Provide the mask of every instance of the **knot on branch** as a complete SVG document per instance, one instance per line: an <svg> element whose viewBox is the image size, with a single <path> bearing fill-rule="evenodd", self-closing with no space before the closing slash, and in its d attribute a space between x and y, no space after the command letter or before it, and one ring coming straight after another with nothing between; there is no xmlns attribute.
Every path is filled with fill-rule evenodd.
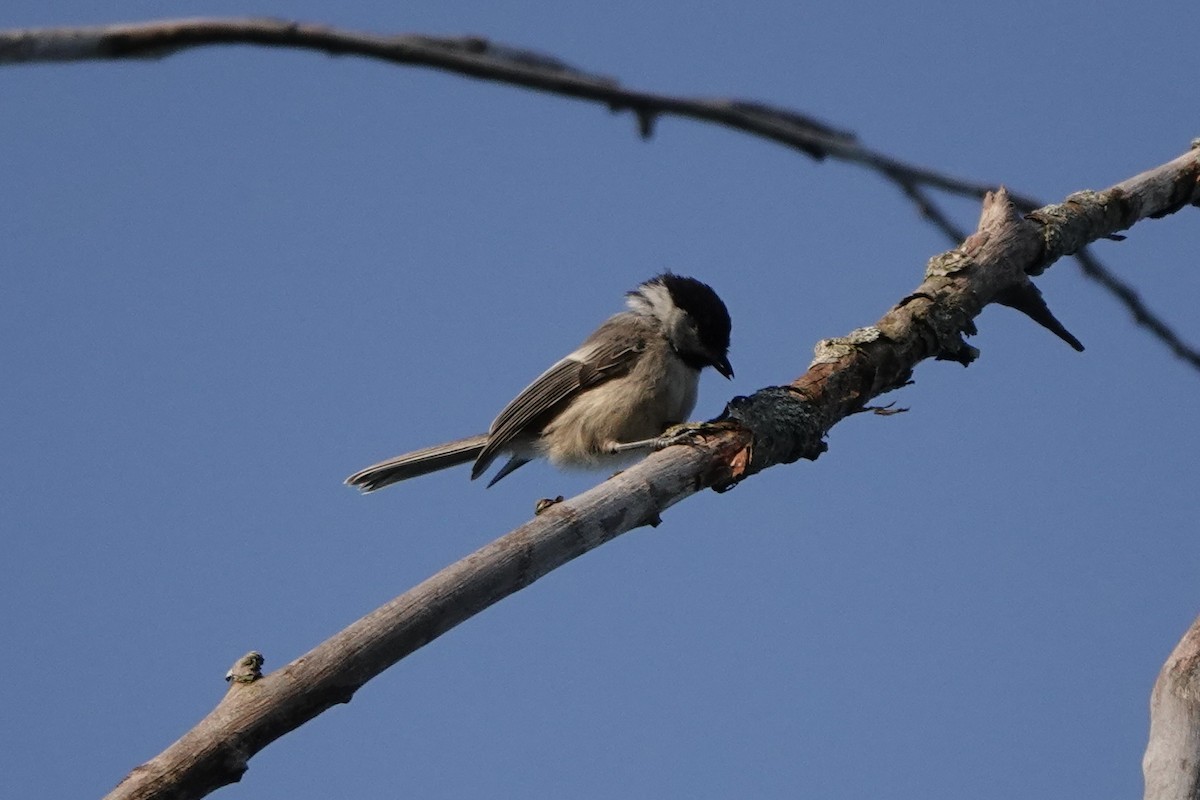
<svg viewBox="0 0 1200 800"><path fill-rule="evenodd" d="M897 305L895 309L903 309L913 303L923 303L924 307L909 317L913 332L923 341L922 351L938 360L953 361L968 367L979 355L979 349L967 344L964 337L976 335L977 330L970 311L959 306L952 292L940 292L935 295L922 292L917 292L906 297ZM966 265L960 264L955 268L963 269Z"/></svg>
<svg viewBox="0 0 1200 800"><path fill-rule="evenodd" d="M965 336L975 336L977 330L974 321L967 312L955 305L945 302L935 302L921 320L928 335L932 337L936 348L934 354L935 360L952 361L966 367L979 357L980 350L966 343Z"/></svg>
<svg viewBox="0 0 1200 800"><path fill-rule="evenodd" d="M265 660L262 654L256 651L250 651L236 662L225 675L225 680L230 683L251 683L262 678L262 667Z"/></svg>
<svg viewBox="0 0 1200 800"><path fill-rule="evenodd" d="M824 416L812 402L794 388L785 386L774 386L761 389L750 396L739 396L732 399L714 423L735 422L750 433L751 439L746 451L747 459L743 469L738 472L728 485L713 487L719 490L727 489L739 480L774 465L794 462L802 458L813 460L828 449L824 440Z"/></svg>

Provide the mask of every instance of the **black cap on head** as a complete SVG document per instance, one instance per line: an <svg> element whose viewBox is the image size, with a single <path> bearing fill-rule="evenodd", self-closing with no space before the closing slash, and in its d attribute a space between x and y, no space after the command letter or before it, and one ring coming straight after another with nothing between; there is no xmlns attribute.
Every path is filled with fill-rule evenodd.
<svg viewBox="0 0 1200 800"><path fill-rule="evenodd" d="M667 272L655 277L648 282L658 282L667 289L673 301L695 321L698 337L711 366L727 378L732 378L733 372L727 357L730 344L731 318L723 301L710 286L696 279Z"/></svg>

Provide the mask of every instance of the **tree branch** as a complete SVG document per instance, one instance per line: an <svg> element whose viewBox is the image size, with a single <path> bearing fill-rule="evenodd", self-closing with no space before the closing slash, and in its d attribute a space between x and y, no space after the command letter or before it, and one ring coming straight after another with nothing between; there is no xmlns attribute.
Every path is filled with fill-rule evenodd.
<svg viewBox="0 0 1200 800"><path fill-rule="evenodd" d="M1149 216L1160 216L1200 201L1200 149L1099 193L1083 192L1022 218L1004 189L986 196L978 229L957 248L930 260L923 282L874 325L842 338L822 341L808 371L788 385L764 389L747 398L735 398L718 421L698 428L695 446L669 447L580 496L552 506L533 520L421 583L274 673L257 678L261 657L250 653L230 670L231 687L219 706L162 754L132 771L108 798L195 798L241 778L252 755L331 706L346 702L371 678L470 617L576 557L638 526L658 524L662 512L705 486L725 490L763 468L804 458L815 459L825 450L824 435L840 420L863 409L872 398L905 384L917 364L929 357L970 363L978 352L964 342L982 308L1092 240L1120 231Z"/></svg>
<svg viewBox="0 0 1200 800"><path fill-rule="evenodd" d="M1192 800L1200 796L1200 618L1196 619L1165 662L1152 690L1150 735L1143 761L1146 800Z"/></svg>
<svg viewBox="0 0 1200 800"><path fill-rule="evenodd" d="M922 190L927 188L982 200L992 185L961 179L900 160L859 144L853 135L801 113L757 102L736 99L679 97L625 88L611 77L581 70L553 56L489 41L482 37L383 36L306 23L250 18L198 18L95 26L0 31L0 64L11 63L158 58L196 47L226 44L246 44L316 50L335 55L356 55L401 64L427 67L461 75L604 104L614 111L632 111L642 137L651 137L658 117L672 115L721 125L796 149L819 161L827 157L864 166L895 184L953 242L961 241L949 219ZM1082 250L1077 254L1084 275L1098 282L1124 306L1136 322L1166 344L1172 353L1200 371L1200 351L1186 344L1165 321L1153 314L1133 289L1110 272L1094 256ZM1009 197L1018 209L1028 211L1042 205L1034 198L1013 194Z"/></svg>

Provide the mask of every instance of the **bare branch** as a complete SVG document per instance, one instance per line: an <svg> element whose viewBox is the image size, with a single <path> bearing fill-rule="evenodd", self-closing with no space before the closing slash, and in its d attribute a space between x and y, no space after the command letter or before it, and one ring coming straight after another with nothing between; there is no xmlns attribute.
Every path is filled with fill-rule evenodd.
<svg viewBox="0 0 1200 800"><path fill-rule="evenodd" d="M615 111L629 110L646 119L664 115L687 117L721 124L786 144L819 159L840 144L852 142L853 136L794 112L779 112L763 104L719 99L681 98L627 89L609 77L578 70L551 56L492 42L482 37L440 38L417 35L384 36L331 28L326 26L270 19L205 19L201 18L69 28L0 31L0 63L159 58L191 48L224 44L248 44L318 50L337 55L357 55L402 64L428 67L471 77L602 103ZM984 188L927 172L926 181L938 181L965 194L979 196ZM653 123L641 121L643 135L649 135Z"/></svg>
<svg viewBox="0 0 1200 800"><path fill-rule="evenodd" d="M1089 250L1083 250L1076 254L1076 258L1084 275L1097 282L1114 296L1131 314L1136 324L1149 330L1154 336L1162 341L1175 356L1188 363L1200 371L1200 352L1183 341L1177 333L1160 318L1148 309L1136 291L1102 265Z"/></svg>
<svg viewBox="0 0 1200 800"><path fill-rule="evenodd" d="M918 205L920 212L954 242L961 241L948 217L935 206L922 187L982 200L993 185L957 178L903 161L859 144L853 135L798 112L748 100L680 97L628 89L608 76L587 72L550 55L498 43L479 36L435 37L414 34L383 36L313 24L262 18L197 18L70 28L48 28L0 31L0 63L158 58L196 47L227 44L246 44L316 50L335 55L355 55L428 68L604 104L614 111L628 110L634 114L641 137L649 138L659 117L670 115L718 124L794 148L819 161L827 157L864 166L891 181ZM1084 274L1113 294L1138 323L1166 344L1173 354L1200 370L1200 351L1185 344L1166 322L1151 313L1134 291L1091 256L1082 250L1077 254ZM1028 211L1043 205L1035 199L1013 193L1009 197L1019 210Z"/></svg>
<svg viewBox="0 0 1200 800"><path fill-rule="evenodd" d="M1089 241L1129 227L1142 218L1169 213L1200 198L1200 151L1194 151L1101 193L1085 192L1022 218L1004 189L988 195L977 231L958 248L931 259L923 282L874 325L839 339L822 341L807 372L787 386L771 387L731 402L720 419L699 429L694 446L670 447L582 495L547 507L539 516L386 604L278 671L257 678L261 656L252 652L235 666L230 690L215 710L162 754L133 770L109 798L194 798L240 778L250 757L275 740L337 703L346 703L363 684L399 660L490 605L532 583L555 568L635 527L659 522L662 512L705 486L724 490L763 468L801 458L816 459L825 448L824 436L840 419L863 410L872 398L905 384L918 362L931 357L970 363L976 353L962 338L974 332L973 320L986 305Z"/></svg>
<svg viewBox="0 0 1200 800"><path fill-rule="evenodd" d="M521 589L557 567L631 529L658 521L658 513L701 488L704 463L714 455L698 448L678 447L656 454L605 483L569 501L550 506L532 520L406 592L281 669L251 682L233 681L224 699L204 720L156 758L131 772L108 798L196 798L240 778L250 757L267 745L335 704L348 702L359 687L391 665L492 604Z"/></svg>

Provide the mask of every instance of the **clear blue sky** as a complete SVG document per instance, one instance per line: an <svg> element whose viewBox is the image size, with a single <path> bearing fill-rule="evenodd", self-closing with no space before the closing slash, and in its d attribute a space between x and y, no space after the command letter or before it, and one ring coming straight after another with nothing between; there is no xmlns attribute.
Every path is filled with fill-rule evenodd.
<svg viewBox="0 0 1200 800"><path fill-rule="evenodd" d="M870 323L919 282L926 259L948 247L902 197L870 173L701 124L665 119L652 142L638 140L633 121L598 107L436 73L308 53L226 47L144 62L0 69L0 404L0 633L1 797L96 797L182 734L221 698L226 667L254 648L276 669L371 609L528 518L535 498L584 490L595 478L531 465L487 492L459 469L361 498L340 481L365 464L413 447L481 431L512 394L620 305L622 292L665 268L699 276L721 291L734 315L734 383L706 376L697 416L714 416L727 399L802 373L815 342ZM1150 687L1161 662L1200 608L1197 377L1134 326L1111 299L1064 262L1040 281L1056 313L1089 348L1082 356L1006 308L988 308L979 321L977 365L925 364L895 399L909 414L851 419L836 428L820 461L773 469L725 495L703 494L508 599L397 665L355 697L256 756L244 781L218 797L574 797L1102 798L1138 795ZM472 33L543 50L643 89L760 99L817 115L900 157L1049 199L1110 184L1179 155L1199 132L1188 55L1195 51L1194 3L705 3L114 3L7 1L0 26L89 23L200 13L286 16L381 32ZM1200 215L1189 209L1096 251L1196 343ZM958 222L973 224L974 204L954 202Z"/></svg>

